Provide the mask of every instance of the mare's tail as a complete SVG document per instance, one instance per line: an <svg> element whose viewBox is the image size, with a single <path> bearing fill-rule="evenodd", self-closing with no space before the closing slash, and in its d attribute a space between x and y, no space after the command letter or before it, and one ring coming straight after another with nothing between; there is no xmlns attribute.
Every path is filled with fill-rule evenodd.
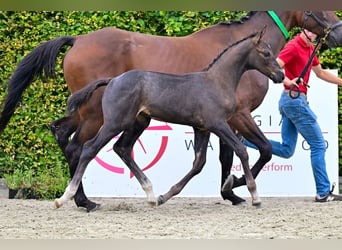
<svg viewBox="0 0 342 250"><path fill-rule="evenodd" d="M75 112L79 107L87 102L91 97L94 91L100 87L108 85L108 84L112 78L106 78L102 79L99 79L92 82L81 89L73 93L69 98L67 104L67 111L69 114Z"/></svg>
<svg viewBox="0 0 342 250"><path fill-rule="evenodd" d="M75 37L69 36L63 36L45 42L40 45L23 58L17 66L8 84L8 91L6 96L1 105L2 109L0 120L0 133L4 130L15 110L22 97L22 95L25 90L32 82L37 77L55 77L55 67L58 54L64 45L72 46L75 40Z"/></svg>

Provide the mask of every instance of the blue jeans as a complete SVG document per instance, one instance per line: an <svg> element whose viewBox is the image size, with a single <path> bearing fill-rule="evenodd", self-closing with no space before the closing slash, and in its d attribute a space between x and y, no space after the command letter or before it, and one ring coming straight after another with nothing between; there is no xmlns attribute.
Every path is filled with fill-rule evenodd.
<svg viewBox="0 0 342 250"><path fill-rule="evenodd" d="M270 140L272 147L272 154L276 155L283 158L290 158L294 153L297 142L298 134L299 132L310 146L311 156L311 162L316 188L316 193L320 195L324 195L330 192L330 182L326 170L325 153L326 149L326 145L316 116L310 108L305 96L300 96L299 98L295 99L290 98L287 93L283 92L279 101L279 110L282 117L282 124L281 131L282 143L276 141ZM255 145L245 140L244 141L244 145L257 149Z"/></svg>

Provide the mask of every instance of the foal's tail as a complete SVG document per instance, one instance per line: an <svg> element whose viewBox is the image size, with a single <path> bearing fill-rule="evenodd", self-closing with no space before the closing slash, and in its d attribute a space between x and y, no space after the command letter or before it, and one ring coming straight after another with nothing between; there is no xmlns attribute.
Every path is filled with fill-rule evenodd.
<svg viewBox="0 0 342 250"><path fill-rule="evenodd" d="M79 107L87 102L91 97L94 91L100 87L108 85L108 84L112 78L106 78L102 79L99 79L92 82L81 89L73 93L69 98L67 104L67 113L72 113L76 111Z"/></svg>
<svg viewBox="0 0 342 250"><path fill-rule="evenodd" d="M0 133L4 130L21 99L23 93L36 77L55 77L55 67L58 54L64 45L73 46L76 37L68 36L63 36L44 42L32 51L19 62L8 84L8 91L6 96L1 105L2 109L0 120Z"/></svg>

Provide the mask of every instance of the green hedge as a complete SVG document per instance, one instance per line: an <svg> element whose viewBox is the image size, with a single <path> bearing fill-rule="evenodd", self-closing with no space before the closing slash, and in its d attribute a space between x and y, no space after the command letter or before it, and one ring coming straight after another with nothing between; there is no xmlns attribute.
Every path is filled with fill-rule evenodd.
<svg viewBox="0 0 342 250"><path fill-rule="evenodd" d="M63 11L41 12L7 12L0 12L0 98L2 99L6 92L6 84L18 62L34 48L44 41L60 36L85 34L104 27L113 26L127 30L145 33L169 36L184 36L217 22L238 19L247 12L215 11L200 12L188 11L100 11L82 12ZM57 79L49 79L44 82L37 79L25 93L21 103L1 137L0 144L0 177L15 171L22 173L29 172L34 174L36 189L42 198L51 198L63 191L69 178L67 164L48 127L50 122L63 116L65 112L65 105L69 92L63 78L61 67L63 55L61 53L57 68ZM321 51L323 67L341 69L342 54L340 48ZM339 122L342 118L342 110L340 101ZM341 17L342 11L336 13Z"/></svg>

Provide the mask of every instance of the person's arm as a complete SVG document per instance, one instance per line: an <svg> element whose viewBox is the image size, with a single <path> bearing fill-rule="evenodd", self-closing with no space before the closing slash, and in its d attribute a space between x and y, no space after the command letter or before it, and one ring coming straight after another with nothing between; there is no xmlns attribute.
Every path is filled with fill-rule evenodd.
<svg viewBox="0 0 342 250"><path fill-rule="evenodd" d="M282 83L290 87L294 85L295 86L298 88L299 87L297 83L296 82L298 78L299 77L297 77L293 79L292 80L285 76L285 77ZM285 64L284 61L279 58L276 59L280 67L283 68ZM302 84L302 79L301 82Z"/></svg>
<svg viewBox="0 0 342 250"><path fill-rule="evenodd" d="M325 81L332 83L337 84L342 86L342 79L328 71L323 69L320 64L317 65L312 67L312 69L318 78L319 78Z"/></svg>

